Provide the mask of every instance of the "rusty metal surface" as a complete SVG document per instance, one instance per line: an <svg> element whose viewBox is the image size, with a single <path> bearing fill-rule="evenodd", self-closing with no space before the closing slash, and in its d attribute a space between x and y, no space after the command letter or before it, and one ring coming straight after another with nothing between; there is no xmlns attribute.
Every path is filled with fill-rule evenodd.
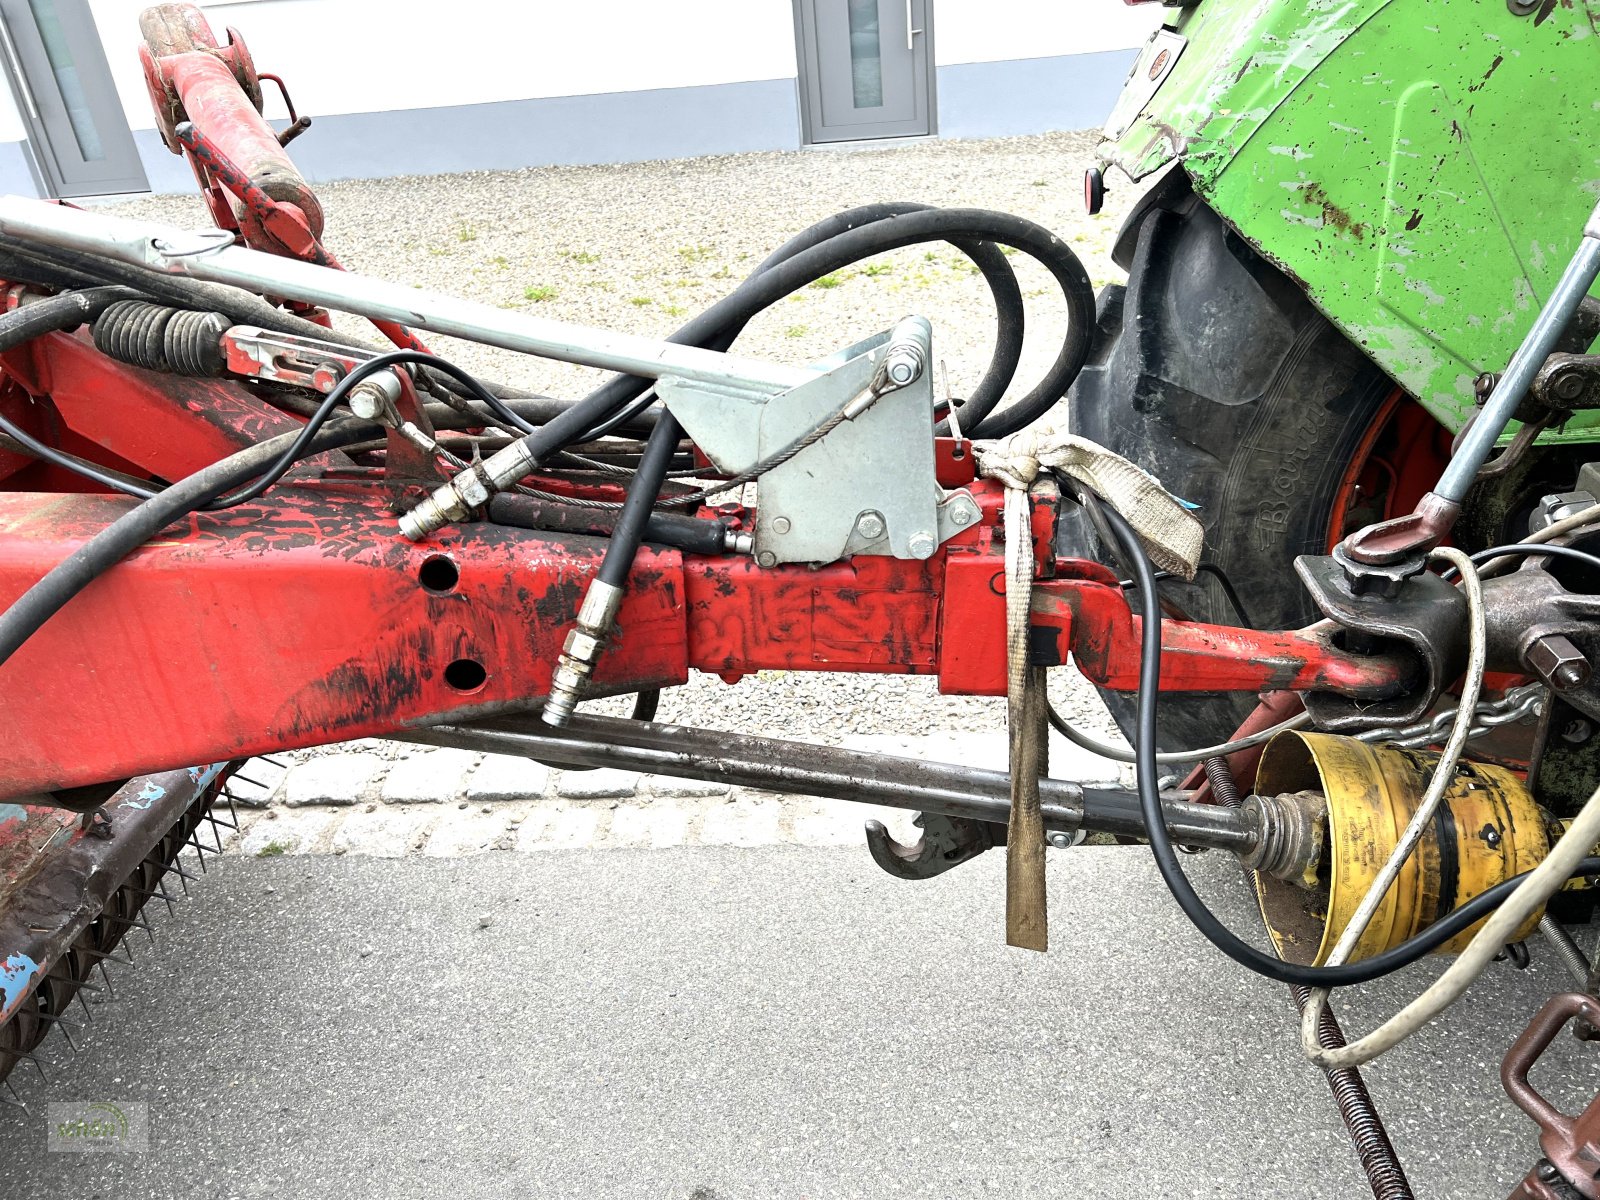
<svg viewBox="0 0 1600 1200"><path fill-rule="evenodd" d="M1564 1026L1573 1019L1581 1016L1591 1024L1600 1024L1600 999L1579 993L1556 995L1541 1008L1504 1057L1501 1074L1506 1093L1540 1128L1539 1144L1544 1157L1511 1195L1536 1200L1600 1199L1600 1095L1596 1096L1578 1117L1561 1112L1531 1084L1528 1073Z"/></svg>
<svg viewBox="0 0 1600 1200"><path fill-rule="evenodd" d="M752 788L913 809L1005 827L1009 816L1010 777L1006 772L676 725L577 714L558 731L529 715L493 718L467 725L442 725L405 732L403 740L533 758L565 765L623 768L682 778L715 780ZM1088 787L1058 778L1039 781L1044 828L1070 833L1080 828L1137 836L1144 828L1135 793L1116 789ZM1253 845L1254 835L1238 812L1173 796L1163 801L1169 829L1181 843L1244 850Z"/></svg>
<svg viewBox="0 0 1600 1200"><path fill-rule="evenodd" d="M161 882L181 845L190 837L225 776L227 763L133 778L112 792L95 820L59 809L0 803L0 1080L63 1018L63 1014L93 968L114 950L150 897L163 894Z"/></svg>

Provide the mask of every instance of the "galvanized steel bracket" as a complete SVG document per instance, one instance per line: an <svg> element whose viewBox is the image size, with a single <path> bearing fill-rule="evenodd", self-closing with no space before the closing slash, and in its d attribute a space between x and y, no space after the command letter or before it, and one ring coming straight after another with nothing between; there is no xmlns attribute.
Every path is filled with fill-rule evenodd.
<svg viewBox="0 0 1600 1200"><path fill-rule="evenodd" d="M919 317L897 325L814 365L825 373L778 394L763 396L665 375L658 381L658 395L714 466L732 477L779 453L876 388L876 398L793 457L760 475L755 550L758 565L831 562L856 553L926 560L952 535L979 521L979 507L967 491L944 492L936 483L932 373L926 368L928 328ZM909 337L920 342L921 364L907 383L884 386L885 363Z"/></svg>

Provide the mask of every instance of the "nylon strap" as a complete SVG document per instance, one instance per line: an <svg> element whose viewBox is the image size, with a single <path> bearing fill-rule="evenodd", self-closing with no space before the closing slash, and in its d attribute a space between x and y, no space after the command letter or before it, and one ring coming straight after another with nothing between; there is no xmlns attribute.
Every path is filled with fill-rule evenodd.
<svg viewBox="0 0 1600 1200"><path fill-rule="evenodd" d="M1031 595L1034 571L1031 505L1027 488L1007 486L1004 511L1005 537L1010 814L1007 840L1006 913L1007 941L1011 946L1043 952L1047 949L1048 933L1044 839L1039 782L1047 767L1047 725L1044 669L1030 664Z"/></svg>

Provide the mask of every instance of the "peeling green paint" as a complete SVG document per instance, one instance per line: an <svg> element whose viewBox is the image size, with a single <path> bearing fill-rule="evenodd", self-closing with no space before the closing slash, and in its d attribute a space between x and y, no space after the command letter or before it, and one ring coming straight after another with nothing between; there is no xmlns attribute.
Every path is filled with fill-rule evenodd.
<svg viewBox="0 0 1600 1200"><path fill-rule="evenodd" d="M1459 430L1472 410L1471 379L1504 366L1563 268L1600 193L1600 0L1557 0L1522 18L1496 0L1205 0L1173 21L1188 43L1155 97L1120 137L1101 146L1104 157L1138 179L1181 157L1199 193L1264 254L1301 281L1320 308L1450 429ZM1600 414L1588 414L1544 440L1600 441Z"/></svg>

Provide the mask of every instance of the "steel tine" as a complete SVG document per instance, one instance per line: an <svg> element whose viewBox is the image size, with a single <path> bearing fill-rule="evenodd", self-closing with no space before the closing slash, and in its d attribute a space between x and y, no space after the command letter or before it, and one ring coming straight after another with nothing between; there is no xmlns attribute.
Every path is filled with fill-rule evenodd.
<svg viewBox="0 0 1600 1200"><path fill-rule="evenodd" d="M75 1042L70 1031L75 1028L82 1029L81 1025L75 1022L68 1021L58 1015L39 1013L40 1019L60 1026L62 1034L73 1053L78 1053L80 1048Z"/></svg>
<svg viewBox="0 0 1600 1200"><path fill-rule="evenodd" d="M84 1024L90 1024L93 1020L92 1011L89 1009L82 985L75 989L75 995L84 1013L86 1019Z"/></svg>
<svg viewBox="0 0 1600 1200"><path fill-rule="evenodd" d="M221 825L213 814L208 810L206 815L207 819L210 823L212 831L216 844L216 848L215 852L219 855L223 853L223 842L221 836Z"/></svg>
<svg viewBox="0 0 1600 1200"><path fill-rule="evenodd" d="M105 990L108 999L115 1000L115 995L110 976L107 970L103 958L96 963L99 968L105 983Z"/></svg>
<svg viewBox="0 0 1600 1200"><path fill-rule="evenodd" d="M123 965L134 965L130 949L128 959L125 960L117 957L114 951L103 951L88 947L83 947L82 952L92 956L104 966L104 960L108 959ZM125 936L119 944L122 948L127 949L127 944ZM109 987L109 977L107 973L106 977Z"/></svg>
<svg viewBox="0 0 1600 1200"><path fill-rule="evenodd" d="M10 1100L0 1096L0 1103L27 1111L27 1105L20 1097L15 1090L12 1084L7 1079L6 1084L6 1090L10 1096Z"/></svg>
<svg viewBox="0 0 1600 1200"><path fill-rule="evenodd" d="M229 778L239 780L261 788L266 785L261 781L245 775L241 772L236 772ZM226 786L223 791L226 792Z"/></svg>
<svg viewBox="0 0 1600 1200"><path fill-rule="evenodd" d="M275 767L284 767L285 763L283 759L274 757L267 755L258 755L257 758Z"/></svg>

